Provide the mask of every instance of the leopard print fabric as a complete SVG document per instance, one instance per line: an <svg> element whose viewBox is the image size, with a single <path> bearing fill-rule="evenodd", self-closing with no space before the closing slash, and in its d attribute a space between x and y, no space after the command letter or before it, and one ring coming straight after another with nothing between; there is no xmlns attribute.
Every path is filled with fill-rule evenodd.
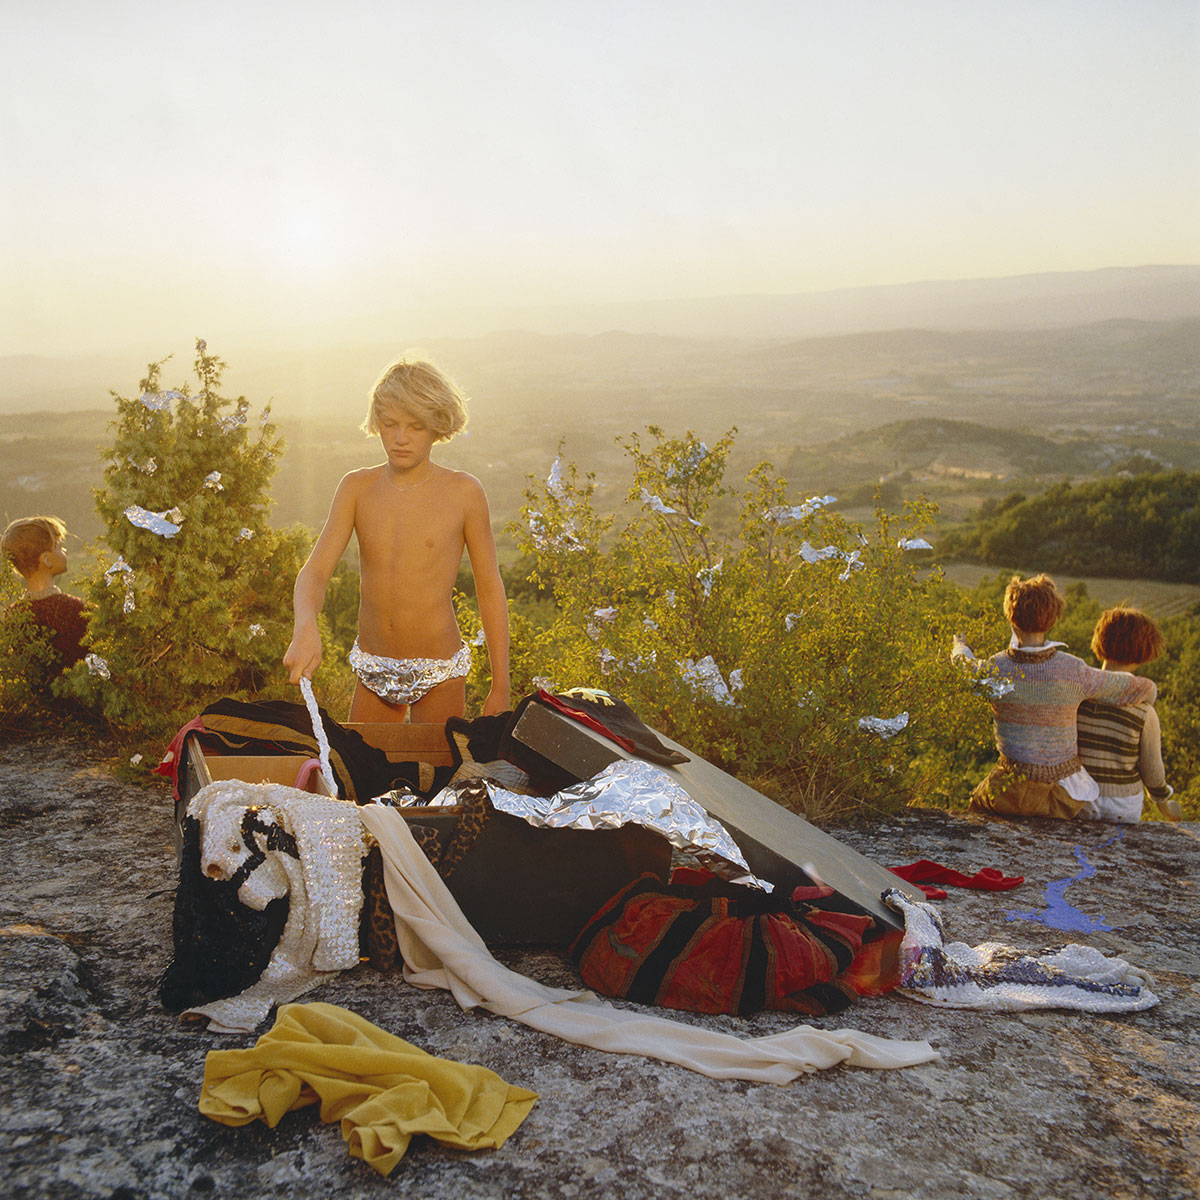
<svg viewBox="0 0 1200 1200"><path fill-rule="evenodd" d="M364 900L360 925L360 951L374 969L386 972L395 968L399 957L398 945L393 913L385 891L381 850L373 844L364 861L363 882Z"/></svg>
<svg viewBox="0 0 1200 1200"><path fill-rule="evenodd" d="M437 830L429 826L410 823L409 829L422 852L438 872L444 876L441 865L441 843Z"/></svg>
<svg viewBox="0 0 1200 1200"><path fill-rule="evenodd" d="M466 856L486 826L493 810L485 783L480 778L461 782L456 788L462 812L445 852L437 868L443 879L448 879Z"/></svg>
<svg viewBox="0 0 1200 1200"><path fill-rule="evenodd" d="M372 846L364 862L363 881L364 901L360 926L360 950L374 969L385 972L395 969L400 959L393 912L386 893L381 852L378 846ZM414 822L409 827L418 845L442 878L446 878L464 858L485 826L492 810L485 786L477 785L461 788L462 813L444 854L437 829Z"/></svg>

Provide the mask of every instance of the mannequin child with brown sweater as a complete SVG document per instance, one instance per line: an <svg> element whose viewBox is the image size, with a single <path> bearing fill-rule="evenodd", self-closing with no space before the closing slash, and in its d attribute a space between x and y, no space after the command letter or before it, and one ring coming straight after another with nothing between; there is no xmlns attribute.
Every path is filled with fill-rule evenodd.
<svg viewBox="0 0 1200 1200"><path fill-rule="evenodd" d="M63 544L68 533L63 522L54 516L33 516L12 521L0 536L0 547L14 570L24 579L26 594L11 605L9 611L27 605L35 624L47 632L54 654L52 673L56 674L82 659L90 606L80 598L63 592L54 581L67 570L67 559Z"/></svg>

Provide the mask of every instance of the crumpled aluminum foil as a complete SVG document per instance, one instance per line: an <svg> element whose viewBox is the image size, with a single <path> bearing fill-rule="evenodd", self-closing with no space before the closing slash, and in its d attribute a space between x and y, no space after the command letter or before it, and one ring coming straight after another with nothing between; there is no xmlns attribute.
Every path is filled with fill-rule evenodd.
<svg viewBox="0 0 1200 1200"><path fill-rule="evenodd" d="M730 706L737 706L731 693L731 689L726 683L715 660L710 654L697 661L688 659L678 665L683 678L697 690L708 694L719 703Z"/></svg>
<svg viewBox="0 0 1200 1200"><path fill-rule="evenodd" d="M111 679L111 673L107 661L95 653L88 653L84 660L89 674L98 676L106 680Z"/></svg>
<svg viewBox="0 0 1200 1200"><path fill-rule="evenodd" d="M616 760L592 778L562 790L550 797L518 795L485 778L491 803L498 810L518 817L539 828L614 829L633 822L665 836L671 845L696 857L703 865L725 880L771 892L773 885L755 877L728 831L705 811L666 771L642 760ZM438 808L459 803L451 785L425 804ZM397 796L393 802L403 805L407 802Z"/></svg>
<svg viewBox="0 0 1200 1200"><path fill-rule="evenodd" d="M892 718L882 718L874 716L866 716L859 719L858 726L862 730L874 733L885 740L901 732L909 724L909 713L905 711Z"/></svg>
<svg viewBox="0 0 1200 1200"><path fill-rule="evenodd" d="M765 510L764 517L769 521L782 525L790 522L797 523L807 519L822 508L837 503L837 497L830 495L809 497L799 505L793 506L781 505Z"/></svg>
<svg viewBox="0 0 1200 1200"><path fill-rule="evenodd" d="M137 505L130 505L124 511L124 515L131 524L167 538L173 537L180 531L182 518L177 507L163 512L154 512Z"/></svg>

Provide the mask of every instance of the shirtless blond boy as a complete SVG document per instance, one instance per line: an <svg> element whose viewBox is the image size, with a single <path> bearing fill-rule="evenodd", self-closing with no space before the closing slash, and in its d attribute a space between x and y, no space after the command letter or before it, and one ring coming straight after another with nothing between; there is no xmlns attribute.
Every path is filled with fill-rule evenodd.
<svg viewBox="0 0 1200 1200"><path fill-rule="evenodd" d="M399 360L386 367L373 389L363 431L380 438L387 462L346 474L337 488L325 526L296 580L294 592L294 634L283 660L293 684L314 674L322 655L317 619L330 578L353 533L359 545L361 589L358 635L349 659L358 681L348 717L351 722L415 721L440 723L465 711L465 685L472 653L461 637L451 598L464 547L468 554L492 670L492 685L483 710L487 716L510 708L508 614L484 489L475 477L434 464L430 456L433 445L463 430L467 417L464 397L439 370L427 362Z"/></svg>

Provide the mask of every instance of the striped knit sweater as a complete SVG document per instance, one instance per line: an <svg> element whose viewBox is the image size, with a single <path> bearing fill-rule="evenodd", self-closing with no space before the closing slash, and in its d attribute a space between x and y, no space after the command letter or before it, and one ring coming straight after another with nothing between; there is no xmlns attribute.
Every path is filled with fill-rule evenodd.
<svg viewBox="0 0 1200 1200"><path fill-rule="evenodd" d="M1081 701L1094 698L1117 706L1155 700L1157 686L1150 680L1121 672L1104 671L1087 666L1082 660L1051 647L1041 650L1008 648L983 664L979 674L1013 684L1011 692L990 701L994 716L996 744L1003 758L1016 765L1036 768L1030 775L1053 783L1078 771L1082 765L1078 754L1076 716Z"/></svg>
<svg viewBox="0 0 1200 1200"><path fill-rule="evenodd" d="M1124 707L1096 700L1086 700L1080 706L1078 714L1078 742L1080 758L1099 786L1102 797L1142 800L1143 786L1156 801L1166 800L1172 793L1166 784L1161 752L1161 736L1157 715L1148 700Z"/></svg>

